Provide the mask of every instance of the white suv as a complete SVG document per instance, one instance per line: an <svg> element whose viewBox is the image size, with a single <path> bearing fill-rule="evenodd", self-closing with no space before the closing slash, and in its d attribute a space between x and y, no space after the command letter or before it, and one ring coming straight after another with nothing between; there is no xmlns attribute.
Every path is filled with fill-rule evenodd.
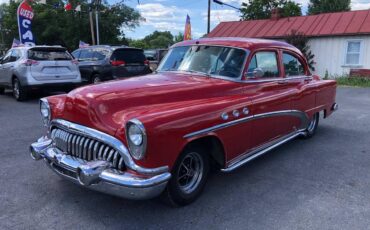
<svg viewBox="0 0 370 230"><path fill-rule="evenodd" d="M71 54L65 48L58 46L35 46L33 47L19 47L10 49L0 60L0 93L4 92L5 88L9 88L13 89L13 94L16 100L21 101L26 99L29 92L34 90L38 90L42 88L56 88L67 91L81 84L81 77L78 66L78 62L74 60Z"/></svg>

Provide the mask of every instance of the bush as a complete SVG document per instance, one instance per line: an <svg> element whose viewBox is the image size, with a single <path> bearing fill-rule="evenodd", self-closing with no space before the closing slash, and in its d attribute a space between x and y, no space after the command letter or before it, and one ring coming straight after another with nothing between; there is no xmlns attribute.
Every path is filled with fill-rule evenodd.
<svg viewBox="0 0 370 230"><path fill-rule="evenodd" d="M339 77L334 80L336 80L338 85L347 86L364 87L370 87L370 78L360 77L350 76L352 77L344 76L343 77Z"/></svg>

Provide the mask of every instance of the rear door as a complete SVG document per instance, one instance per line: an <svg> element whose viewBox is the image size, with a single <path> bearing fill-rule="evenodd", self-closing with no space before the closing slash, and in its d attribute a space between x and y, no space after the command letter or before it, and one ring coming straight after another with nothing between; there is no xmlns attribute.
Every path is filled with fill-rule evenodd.
<svg viewBox="0 0 370 230"><path fill-rule="evenodd" d="M30 68L31 74L36 80L60 80L75 79L78 77L79 73L77 65L72 62L72 57L65 48L59 47L36 47L28 50L28 59L33 60L32 64Z"/></svg>
<svg viewBox="0 0 370 230"><path fill-rule="evenodd" d="M114 77L120 78L121 77L128 77L147 74L151 72L149 67L149 63L146 59L143 50L139 49L129 48L119 48L114 51L111 57L112 72Z"/></svg>

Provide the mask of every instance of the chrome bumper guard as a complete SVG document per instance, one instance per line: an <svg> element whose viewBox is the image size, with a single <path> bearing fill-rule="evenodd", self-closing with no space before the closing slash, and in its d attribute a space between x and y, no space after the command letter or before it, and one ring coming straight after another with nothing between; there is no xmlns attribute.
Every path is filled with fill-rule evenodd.
<svg viewBox="0 0 370 230"><path fill-rule="evenodd" d="M101 160L88 162L83 160L66 154L53 146L52 140L44 137L45 138L41 138L30 146L30 151L31 157L35 160L43 159L50 168L59 175L73 182L81 185L90 189L117 196L129 199L149 199L159 195L164 190L171 175L169 172L164 172L160 174L139 176L128 172L122 172L111 168L111 164L109 162Z"/></svg>

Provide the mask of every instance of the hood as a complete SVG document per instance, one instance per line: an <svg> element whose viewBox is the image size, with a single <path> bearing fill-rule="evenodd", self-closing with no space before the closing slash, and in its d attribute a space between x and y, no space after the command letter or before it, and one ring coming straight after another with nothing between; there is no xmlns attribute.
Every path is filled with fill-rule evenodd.
<svg viewBox="0 0 370 230"><path fill-rule="evenodd" d="M184 105L206 98L214 98L224 94L229 90L235 87L236 83L228 81L201 76L194 76L189 74L171 73L159 73L126 79L113 81L79 88L69 93L65 100L63 115L63 119L98 129L113 135L118 128L123 127L127 120L150 113L152 107L160 108L166 111L166 105Z"/></svg>

